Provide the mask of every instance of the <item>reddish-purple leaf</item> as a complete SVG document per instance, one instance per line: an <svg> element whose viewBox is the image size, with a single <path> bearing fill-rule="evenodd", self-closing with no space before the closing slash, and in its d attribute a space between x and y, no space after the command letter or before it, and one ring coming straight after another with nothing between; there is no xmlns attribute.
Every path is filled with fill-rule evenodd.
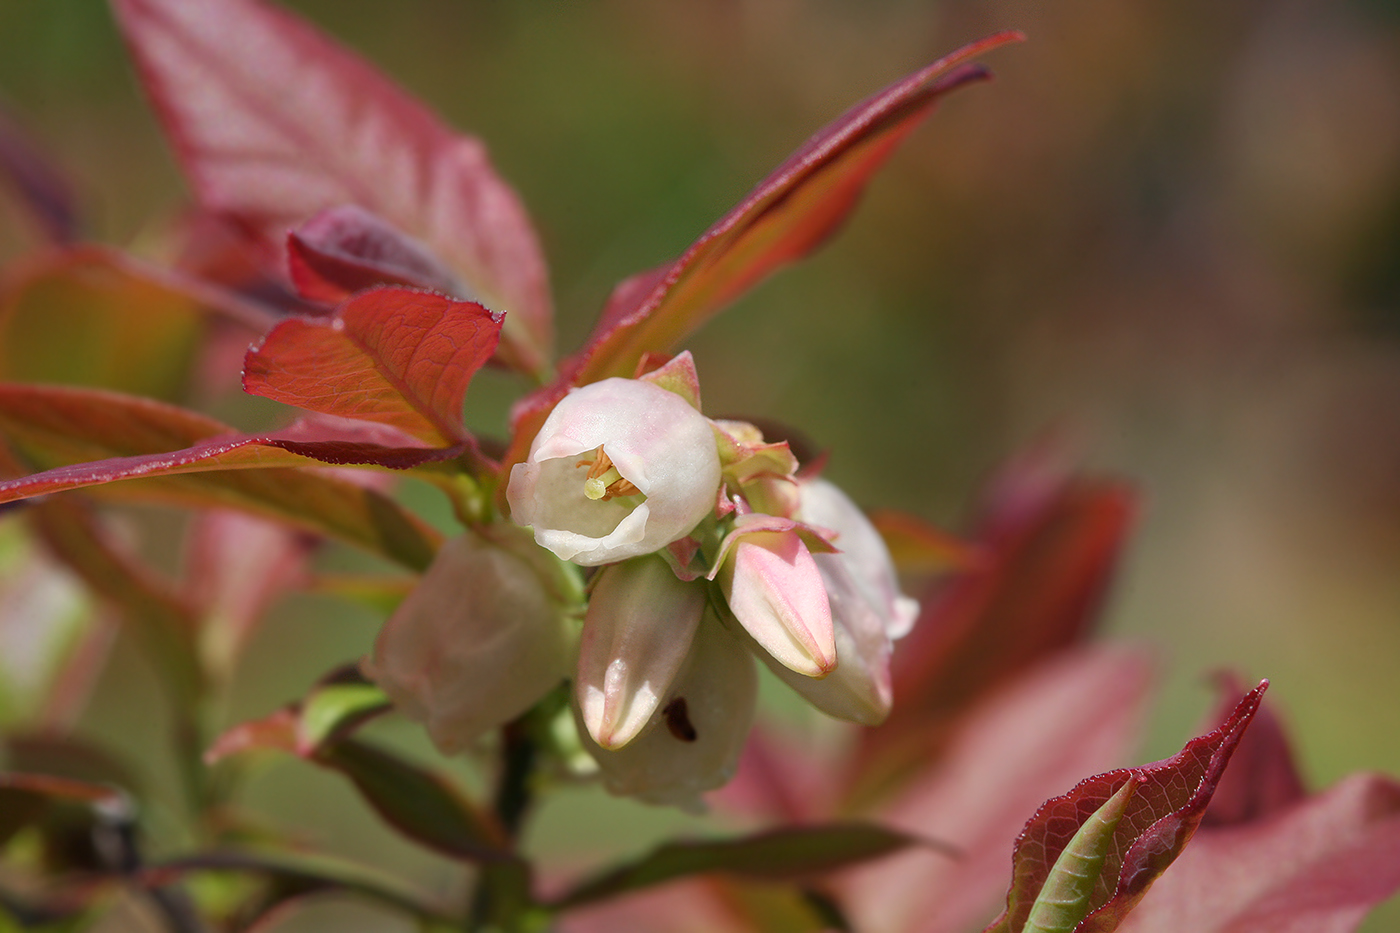
<svg viewBox="0 0 1400 933"><path fill-rule="evenodd" d="M1400 890L1400 783L1377 774L1355 774L1328 790L1254 822L1223 827L1204 826L1174 865L1147 894L1118 930L1128 933L1353 933L1371 908Z"/></svg>
<svg viewBox="0 0 1400 933"><path fill-rule="evenodd" d="M508 363L531 373L542 371L551 356L552 320L544 262L534 232L516 194L498 177L478 139L454 133L423 105L359 58L296 16L258 0L112 0L120 25L133 51L142 78L203 207L234 217L279 254L288 231L324 209L356 203L423 242L459 272L472 297L511 313L501 352Z"/></svg>
<svg viewBox="0 0 1400 933"><path fill-rule="evenodd" d="M1117 764L1137 738L1149 683L1149 667L1144 657L1121 649L1098 646L1078 648L1046 661L983 697L961 716L940 760L928 760L876 814L880 822L908 832L946 840L963 853L956 861L912 850L844 878L838 891L856 929L875 931L964 931L982 923L1006 893L1008 854L1027 817L1045 799L1083 776Z"/></svg>
<svg viewBox="0 0 1400 933"><path fill-rule="evenodd" d="M1202 828L1249 823L1265 819L1292 806L1306 797L1307 793L1290 744L1279 718L1270 706L1262 706L1236 749L1230 764L1219 784L1202 821ZM1244 692L1242 682L1232 674L1221 674L1218 679L1220 706L1207 721L1210 726L1226 721L1233 709L1234 699Z"/></svg>
<svg viewBox="0 0 1400 933"><path fill-rule="evenodd" d="M523 460L531 439L568 388L612 376L632 377L639 360L648 352L666 353L711 316L784 263L801 258L830 237L854 207L870 178L946 92L989 75L969 59L1021 37L1019 33L1003 32L972 43L862 101L813 136L671 264L632 277L618 285L585 348L565 362L558 380L523 401L516 409L513 441L507 464Z"/></svg>
<svg viewBox="0 0 1400 933"><path fill-rule="evenodd" d="M290 273L294 284L303 298L333 305L339 304L352 294L379 285L400 285L458 295L466 291L427 248L374 214L356 205L344 205L323 211L289 234L287 247Z"/></svg>
<svg viewBox="0 0 1400 933"><path fill-rule="evenodd" d="M471 439L462 423L462 403L470 380L495 350L501 331L501 316L476 303L456 301L430 292L387 287L355 295L339 307L332 318L293 318L276 325L247 355L243 383L248 392L326 414L385 423L435 446L448 446Z"/></svg>
<svg viewBox="0 0 1400 933"><path fill-rule="evenodd" d="M0 483L0 503L83 487L101 487L101 493L198 507L221 506L245 510L354 543L414 569L425 569L441 536L379 492L321 473L296 468L318 463L309 457L329 445L342 455L346 446L330 442L314 443L236 434L230 427L199 414L152 401L95 390L0 384L0 428L28 461L48 471ZM377 448L361 452L385 459L420 456L427 460L442 452Z"/></svg>
<svg viewBox="0 0 1400 933"><path fill-rule="evenodd" d="M1139 768L1113 771L1087 778L1065 795L1046 801L1027 823L1013 851L1013 878L1007 901L1007 910L987 928L986 933L1014 933L1021 930L1053 863L1087 817L1104 804L1131 774L1141 781L1118 826L1090 900L1090 912L1075 928L1076 933L1108 933L1116 928L1191 839L1239 740L1258 708L1268 682L1263 682L1241 700L1221 728L1190 741L1175 757Z"/></svg>
<svg viewBox="0 0 1400 933"><path fill-rule="evenodd" d="M967 64L972 58L1021 37L1009 31L972 43L862 101L812 137L725 216L701 236L625 314L620 305L608 314L579 357L571 361L568 374L576 385L611 376L629 376L645 351L666 352L714 313L784 263L800 258L829 238L851 211L870 178L945 92L988 75L983 69Z"/></svg>
<svg viewBox="0 0 1400 933"><path fill-rule="evenodd" d="M0 178L9 183L18 195L21 205L25 207L49 240L57 244L71 243L79 238L80 226L77 207L70 182L54 159L4 111L0 109Z"/></svg>

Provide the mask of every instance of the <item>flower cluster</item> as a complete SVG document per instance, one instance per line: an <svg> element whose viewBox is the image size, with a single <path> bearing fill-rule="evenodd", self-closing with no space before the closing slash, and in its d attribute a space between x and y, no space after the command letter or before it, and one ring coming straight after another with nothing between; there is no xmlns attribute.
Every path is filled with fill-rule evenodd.
<svg viewBox="0 0 1400 933"><path fill-rule="evenodd" d="M440 748L455 750L531 706L563 676L573 675L574 715L609 790L655 802L690 804L731 775L753 716L757 690L755 656L817 708L839 718L876 725L890 712L890 643L910 629L918 604L900 594L888 550L868 519L835 485L804 472L786 442L768 442L751 423L706 418L700 411L698 380L689 352L636 379L609 378L574 389L555 407L508 478L507 497L514 522L531 529L536 547L532 558L508 532L493 533L494 542L471 532L445 547L424 580L388 623L366 668L407 713L425 722ZM593 569L576 646L565 618L580 601L569 593L570 566Z"/></svg>

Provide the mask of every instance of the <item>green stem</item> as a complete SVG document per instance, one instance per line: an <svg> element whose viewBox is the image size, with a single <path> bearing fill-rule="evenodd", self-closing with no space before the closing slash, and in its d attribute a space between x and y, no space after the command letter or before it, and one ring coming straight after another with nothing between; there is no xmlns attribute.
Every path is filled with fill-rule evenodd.
<svg viewBox="0 0 1400 933"><path fill-rule="evenodd" d="M534 906L527 864L513 860L508 862L490 863L482 865L472 894L466 929L474 933L490 930L506 933L522 933L526 928L526 918ZM508 840L513 844L518 838L533 797L531 783L537 759L537 747L530 733L526 715L502 727L501 772L493 802L493 809Z"/></svg>

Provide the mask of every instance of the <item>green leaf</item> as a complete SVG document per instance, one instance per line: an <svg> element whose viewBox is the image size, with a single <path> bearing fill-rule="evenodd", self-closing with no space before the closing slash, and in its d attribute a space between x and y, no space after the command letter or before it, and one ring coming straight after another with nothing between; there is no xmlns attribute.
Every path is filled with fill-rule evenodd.
<svg viewBox="0 0 1400 933"><path fill-rule="evenodd" d="M330 683L315 689L302 703L297 725L296 747L301 755L311 755L365 721L390 709L392 704L381 688L371 683Z"/></svg>
<svg viewBox="0 0 1400 933"><path fill-rule="evenodd" d="M178 400L185 388L204 325L205 308L193 297L143 275L119 254L97 247L80 247L30 258L0 295L0 380L92 386L167 400Z"/></svg>
<svg viewBox="0 0 1400 933"><path fill-rule="evenodd" d="M550 907L561 910L595 902L690 875L717 872L768 880L786 880L828 871L883 857L912 845L929 845L933 843L873 824L863 823L835 823L825 825L790 827L734 839L666 843L641 858L584 881L551 903Z"/></svg>

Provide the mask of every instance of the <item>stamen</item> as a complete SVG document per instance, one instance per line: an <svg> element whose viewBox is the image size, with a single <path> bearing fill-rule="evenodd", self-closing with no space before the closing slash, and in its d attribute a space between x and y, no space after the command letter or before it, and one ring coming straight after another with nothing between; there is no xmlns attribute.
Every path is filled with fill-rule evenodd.
<svg viewBox="0 0 1400 933"><path fill-rule="evenodd" d="M576 462L576 467L589 466L584 485L585 496L591 500L607 501L618 496L636 495L640 492L635 485L623 478L601 445L593 451L593 459L582 459Z"/></svg>

